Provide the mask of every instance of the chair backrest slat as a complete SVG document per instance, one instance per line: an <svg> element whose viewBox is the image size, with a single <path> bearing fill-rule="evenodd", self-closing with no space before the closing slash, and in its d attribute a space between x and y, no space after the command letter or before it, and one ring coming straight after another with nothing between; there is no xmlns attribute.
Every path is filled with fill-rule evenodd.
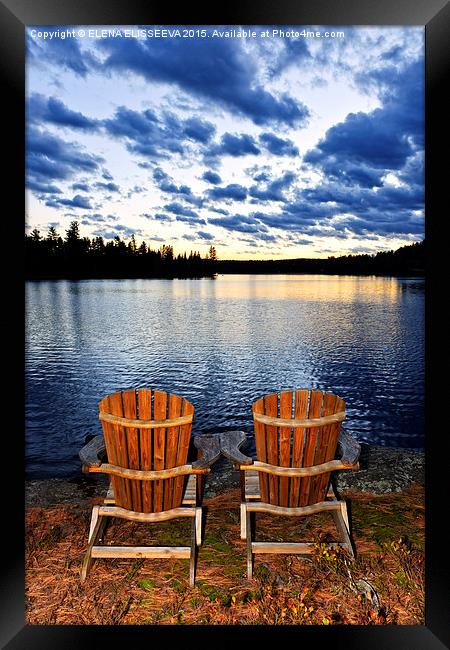
<svg viewBox="0 0 450 650"><path fill-rule="evenodd" d="M305 443L304 459L303 466L305 467L314 466L314 461L319 429L318 427L313 427L308 430ZM321 416L321 411L323 396L323 392L316 390L312 390L310 394L310 399L308 415L308 419L317 418ZM300 506L308 505L311 482L311 477L306 477L301 480L300 487Z"/></svg>
<svg viewBox="0 0 450 650"><path fill-rule="evenodd" d="M177 466L185 463L187 458L191 434L192 424L184 424L179 427L179 436L176 463ZM187 479L181 476L174 479L174 504L181 500L182 494L187 481ZM193 416L194 411L194 407L188 400L184 399L181 408L181 415L184 416L189 415Z"/></svg>
<svg viewBox="0 0 450 650"><path fill-rule="evenodd" d="M123 467L128 467L128 458L126 436L125 428L113 423L112 427L115 440L114 449L117 457L111 462ZM107 397L108 413L122 417L124 416L123 410L122 393L115 393ZM123 502L125 508L132 509L131 487L128 481L119 478L115 481L118 488L120 483L119 493L120 498Z"/></svg>
<svg viewBox="0 0 450 650"><path fill-rule="evenodd" d="M279 427L279 459L277 464L281 466L289 467L291 463L291 437L292 427ZM293 396L292 391L282 391L279 397L280 402L279 407L279 418L288 419L292 418L292 412ZM289 504L289 494L290 482L288 477L279 478L279 505L287 507Z"/></svg>
<svg viewBox="0 0 450 650"><path fill-rule="evenodd" d="M154 440L154 470L160 470L165 468L165 452L166 432L166 428L153 428ZM164 420L167 416L167 393L160 391L154 391L154 408L153 419L158 420ZM154 512L161 512L163 509L163 491L164 487L162 479L154 482Z"/></svg>
<svg viewBox="0 0 450 650"><path fill-rule="evenodd" d="M125 429L126 435L128 459L128 467L131 469L140 469L139 431L133 427ZM136 419L137 417L136 390L122 391L123 414L125 418ZM143 511L142 510L141 481L131 481L130 486L132 501L132 510L139 512Z"/></svg>
<svg viewBox="0 0 450 650"><path fill-rule="evenodd" d="M255 438L257 459L268 464L285 467L311 467L334 459L345 403L339 396L318 390L298 389L294 391L282 391L264 396L253 404ZM311 505L325 499L330 477L330 472L319 475L300 478L278 476L259 472L261 500L271 504L286 507L295 507ZM319 422L317 426L307 426L304 420L311 420L339 414L339 421L331 422ZM273 420L269 422L259 421L258 415L270 416ZM296 426L295 421L303 421L301 426Z"/></svg>
<svg viewBox="0 0 450 650"><path fill-rule="evenodd" d="M293 439L292 462L292 467L303 467L303 458L305 438L305 433L306 429L303 427L293 427ZM308 411L309 390L305 389L300 389L295 391L295 395L294 418L298 420L302 420L306 418ZM298 507L300 496L300 478L293 478L291 482L290 507Z"/></svg>
<svg viewBox="0 0 450 650"><path fill-rule="evenodd" d="M255 420L254 423L255 439L257 458L263 462L268 462L267 453L267 449L265 428L265 424ZM260 485L261 499L267 503L269 499L269 478L267 474L260 473L259 477ZM253 412L259 414L264 414L264 398L262 398L253 403Z"/></svg>
<svg viewBox="0 0 450 650"><path fill-rule="evenodd" d="M151 429L139 429L140 445L141 470L152 470L153 446L153 438ZM138 391L138 403L139 419L148 420L152 419L151 406L152 408L152 394L151 389L143 388ZM149 513L153 511L153 481L142 481L141 489L142 491L142 512Z"/></svg>
<svg viewBox="0 0 450 650"><path fill-rule="evenodd" d="M100 412L115 416L126 418L129 422L112 422L102 419L102 423L109 462L124 468L142 470L162 470L186 464L192 427L192 422L177 423L172 421L183 415L193 416L194 408L188 401L179 396L161 391L144 388L137 390L128 390L107 396L100 403ZM183 497L183 489L186 482L186 476L152 480L140 480L112 475L111 478L118 506L138 512L160 512L181 506ZM168 421L166 426L149 427L149 422L140 429L138 420L154 421Z"/></svg>
<svg viewBox="0 0 450 650"><path fill-rule="evenodd" d="M179 438L180 426L176 427L172 427L167 430L166 453L165 468L172 468L176 466L177 462L177 454L179 443ZM170 419L180 417L181 413L182 399L181 397L170 393L168 401L168 418ZM174 492L174 481L166 482L164 493L164 509L166 510L172 507Z"/></svg>
<svg viewBox="0 0 450 650"><path fill-rule="evenodd" d="M278 427L273 425L265 424L266 431L267 463L277 465L278 463ZM274 393L264 397L265 415L273 417L278 417L278 395ZM269 494L271 502L272 503L278 502L279 494L279 485L278 477L269 475Z"/></svg>
<svg viewBox="0 0 450 650"><path fill-rule="evenodd" d="M326 461L331 448L331 444L335 438L334 434L339 432L339 423L332 423L321 427L320 435L317 446L314 461L314 465L320 464ZM317 502L324 499L324 491L328 487L325 483L326 475L320 475L313 478L311 482L310 496L310 500ZM323 397L322 416L332 415L338 411L337 404L338 397L330 393L325 393ZM333 454L336 446L334 443Z"/></svg>

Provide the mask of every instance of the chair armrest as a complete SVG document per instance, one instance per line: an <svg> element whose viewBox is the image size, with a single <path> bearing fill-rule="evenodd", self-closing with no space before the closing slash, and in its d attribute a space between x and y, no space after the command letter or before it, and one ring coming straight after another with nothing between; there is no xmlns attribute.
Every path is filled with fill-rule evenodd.
<svg viewBox="0 0 450 650"><path fill-rule="evenodd" d="M220 433L220 442L221 452L235 464L238 465L249 465L253 464L253 459L243 454L239 449L246 440L246 434L242 431L236 430L234 431L228 431Z"/></svg>
<svg viewBox="0 0 450 650"><path fill-rule="evenodd" d="M220 437L216 434L204 434L202 435L197 435L193 437L193 444L203 455L191 464L194 467L209 467L220 458Z"/></svg>
<svg viewBox="0 0 450 650"><path fill-rule="evenodd" d="M79 457L82 463L82 468L83 472L89 472L89 468L94 467L99 467L106 456L106 448L103 435L96 435L86 444L82 448L79 452Z"/></svg>
<svg viewBox="0 0 450 650"><path fill-rule="evenodd" d="M341 428L338 440L338 449L341 455L341 461L346 464L350 466L354 465L358 465L358 460L360 455L361 449L360 443L355 440L345 429Z"/></svg>

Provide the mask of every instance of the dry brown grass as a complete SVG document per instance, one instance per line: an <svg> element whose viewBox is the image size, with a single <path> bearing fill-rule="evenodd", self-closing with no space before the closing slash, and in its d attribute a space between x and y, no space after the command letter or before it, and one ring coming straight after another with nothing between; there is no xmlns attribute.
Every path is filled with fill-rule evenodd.
<svg viewBox="0 0 450 650"><path fill-rule="evenodd" d="M354 562L340 552L326 553L321 543L335 533L332 519L324 514L296 520L258 514L256 538L278 540L311 539L316 542L316 553L310 556L267 555L255 557L254 579L246 579L245 542L239 538L239 494L237 490L205 500L206 512L205 538L198 557L195 588L188 588L188 562L184 560L95 560L84 585L80 584L79 575L87 540L91 506L100 501L93 499L90 504L28 509L26 513L26 580L27 622L31 624L59 624L114 625L118 624L263 625L396 624L405 625L424 624L424 496L422 487L414 486L404 493L379 496L353 493L344 495L350 500L353 530L358 556ZM189 544L189 522L176 520L152 527L114 519L108 526L105 541L117 544ZM375 595L369 596L360 585L372 585Z"/></svg>

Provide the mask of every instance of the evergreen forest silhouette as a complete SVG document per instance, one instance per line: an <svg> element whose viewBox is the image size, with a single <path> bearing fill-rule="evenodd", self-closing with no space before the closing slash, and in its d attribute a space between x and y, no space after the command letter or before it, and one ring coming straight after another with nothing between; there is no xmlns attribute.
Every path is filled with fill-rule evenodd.
<svg viewBox="0 0 450 650"><path fill-rule="evenodd" d="M424 275L425 241L404 246L394 251L385 251L374 254L360 254L318 259L303 258L276 260L219 260L215 246L211 245L206 255L202 256L197 251L175 255L172 244L164 244L154 251L143 241L138 247L133 233L127 244L117 236L106 242L100 235L91 239L80 235L78 221L72 221L63 239L52 226L44 237L37 228L25 237L25 275L27 279L53 279L124 278L180 278L213 277L218 273L302 273L400 275Z"/></svg>

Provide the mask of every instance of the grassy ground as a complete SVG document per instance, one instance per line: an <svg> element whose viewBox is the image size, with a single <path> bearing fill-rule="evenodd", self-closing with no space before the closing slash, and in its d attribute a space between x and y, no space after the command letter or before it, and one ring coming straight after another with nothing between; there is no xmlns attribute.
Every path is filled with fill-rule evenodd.
<svg viewBox="0 0 450 650"><path fill-rule="evenodd" d="M79 575L86 544L92 505L101 501L93 497L86 506L79 504L43 508L31 507L26 510L26 578L27 622L31 624L72 624L251 625L333 625L338 624L377 625L394 624L407 625L424 624L424 489L417 484L400 493L377 495L352 492L342 493L349 503L357 559L353 562L339 549L328 552L322 544L336 534L331 516L326 513L295 520L259 514L256 520L256 540L285 541L315 541L315 552L311 555L258 555L255 559L254 579L246 579L246 543L240 539L239 510L239 490L204 500L206 525L203 545L199 549L195 588L188 587L188 560L95 560L84 585L80 584ZM107 529L104 543L143 545L190 545L190 521L179 519L152 526L112 519Z"/></svg>

